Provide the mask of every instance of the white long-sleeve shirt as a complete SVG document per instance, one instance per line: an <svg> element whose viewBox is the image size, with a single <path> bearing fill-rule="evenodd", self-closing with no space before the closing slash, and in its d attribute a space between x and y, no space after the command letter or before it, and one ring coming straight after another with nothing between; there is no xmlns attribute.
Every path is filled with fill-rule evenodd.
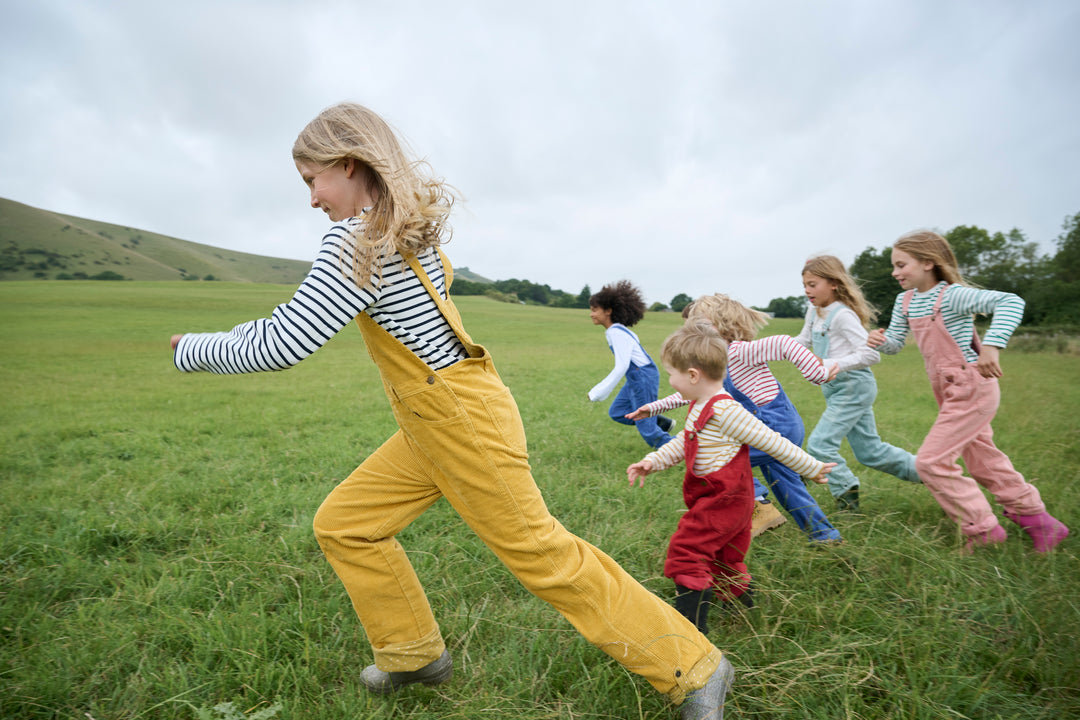
<svg viewBox="0 0 1080 720"><path fill-rule="evenodd" d="M851 309L839 302L835 302L820 310L813 305L808 308L803 328L796 340L807 349L813 350L813 332L820 329L834 309L841 308L830 324L827 337L829 342L828 357L821 359L827 369L836 364L840 372L869 367L880 362L880 352L867 346L868 333L855 313Z"/></svg>
<svg viewBox="0 0 1080 720"><path fill-rule="evenodd" d="M698 434L699 448L693 470L696 475L703 476L721 468L733 459L743 444L752 446L770 455L804 477L817 477L824 468L824 463L817 460L767 426L746 410L736 400L720 399L714 405L714 414ZM669 442L645 457L651 463L653 472L671 467L685 459L685 428ZM692 428L705 403L696 403L688 415L685 427Z"/></svg>
<svg viewBox="0 0 1080 720"><path fill-rule="evenodd" d="M349 272L354 244L350 231L362 221L356 217L332 226L325 236L311 270L289 301L275 308L271 317L242 323L227 332L184 334L174 352L174 363L182 372L206 371L219 374L231 374L280 370L293 366L317 350L361 312L365 312L433 369L444 368L467 356L466 351L419 279L397 253L385 259L382 266L382 283L366 289L359 288ZM418 260L440 295L446 298L445 275L440 256L435 247L418 254Z"/></svg>
<svg viewBox="0 0 1080 720"><path fill-rule="evenodd" d="M641 345L637 336L622 324L614 323L605 330L605 338L614 355L615 360L613 369L603 380L592 388L588 394L589 400L596 402L604 400L612 392L629 369L631 362L636 366L641 367L649 364L650 360Z"/></svg>

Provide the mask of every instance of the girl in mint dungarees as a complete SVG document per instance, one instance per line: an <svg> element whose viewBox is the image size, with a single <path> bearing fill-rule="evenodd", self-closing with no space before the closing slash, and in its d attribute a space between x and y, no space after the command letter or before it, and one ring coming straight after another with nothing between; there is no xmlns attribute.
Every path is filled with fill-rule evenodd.
<svg viewBox="0 0 1080 720"><path fill-rule="evenodd" d="M928 489L967 539L963 551L971 554L977 547L1005 542L1007 535L981 489L989 490L1009 518L1030 535L1036 552L1048 552L1068 535L1068 528L1047 512L1038 489L1024 478L994 442L991 424L1001 399L998 378L1002 376L998 355L1023 317L1024 301L1017 295L965 286L949 243L935 232L919 231L901 237L892 248L893 275L905 290L897 298L889 328L872 332L867 342L888 355L901 351L909 331L916 337L940 412L917 454L918 469ZM992 313L992 322L982 342L974 329L974 313ZM964 475L956 459L962 456L971 478Z"/></svg>
<svg viewBox="0 0 1080 720"><path fill-rule="evenodd" d="M857 460L866 466L911 482L920 482L913 453L883 442L878 433L873 408L878 388L870 366L880 361L880 354L866 345L867 329L872 312L854 281L839 260L833 256L819 256L808 261L803 272L804 289L810 304L802 333L795 339L821 357L826 366L837 365L839 372L834 380L822 385L827 407L807 441L806 450L819 460L838 463L829 476L829 488L840 509L858 511L860 483L840 453L841 443L847 439Z"/></svg>

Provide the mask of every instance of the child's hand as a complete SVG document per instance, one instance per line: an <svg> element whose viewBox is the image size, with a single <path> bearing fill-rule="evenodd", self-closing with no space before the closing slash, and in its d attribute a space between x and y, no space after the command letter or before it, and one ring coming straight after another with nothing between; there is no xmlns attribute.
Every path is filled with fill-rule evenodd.
<svg viewBox="0 0 1080 720"><path fill-rule="evenodd" d="M824 463L824 466L820 474L811 478L815 483L822 484L827 483L827 476L831 471L832 469L836 467L837 463L829 462L831 463Z"/></svg>
<svg viewBox="0 0 1080 720"><path fill-rule="evenodd" d="M829 370L826 382L830 382L836 378L839 372L839 364L834 362Z"/></svg>
<svg viewBox="0 0 1080 720"><path fill-rule="evenodd" d="M651 416L646 406L643 406L630 413L628 413L623 417L635 421L645 419Z"/></svg>
<svg viewBox="0 0 1080 720"><path fill-rule="evenodd" d="M874 348L881 346L885 341L885 330L881 328L877 328L868 333L867 346Z"/></svg>
<svg viewBox="0 0 1080 720"><path fill-rule="evenodd" d="M644 477L652 472L652 462L644 460L630 465L627 469L627 473L630 487L633 487L636 479L638 482L638 487L644 487Z"/></svg>
<svg viewBox="0 0 1080 720"><path fill-rule="evenodd" d="M180 340L183 335L181 334L177 334L172 336L170 341L171 349L175 350Z"/></svg>
<svg viewBox="0 0 1080 720"><path fill-rule="evenodd" d="M995 346L983 345L978 359L976 363L976 367L982 376L988 378L1000 378L1004 375L999 362L999 348Z"/></svg>

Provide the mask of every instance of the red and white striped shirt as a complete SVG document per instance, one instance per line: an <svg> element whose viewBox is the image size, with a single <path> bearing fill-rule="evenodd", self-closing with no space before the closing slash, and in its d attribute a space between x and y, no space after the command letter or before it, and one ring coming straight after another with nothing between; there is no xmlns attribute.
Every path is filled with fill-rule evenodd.
<svg viewBox="0 0 1080 720"><path fill-rule="evenodd" d="M767 362L784 360L792 362L807 380L818 385L827 381L828 373L819 358L793 338L786 335L775 335L752 341L734 341L729 346L729 373L735 387L749 398L755 405L762 406L774 400L779 393L780 385L768 367ZM689 404L678 392L645 406L651 416Z"/></svg>

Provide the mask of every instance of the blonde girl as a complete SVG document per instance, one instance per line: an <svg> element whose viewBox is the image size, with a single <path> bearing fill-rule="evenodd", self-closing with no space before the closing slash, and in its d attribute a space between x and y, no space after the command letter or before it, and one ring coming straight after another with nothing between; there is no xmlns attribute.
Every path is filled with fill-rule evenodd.
<svg viewBox="0 0 1080 720"><path fill-rule="evenodd" d="M729 364L723 382L724 390L767 426L797 446L802 446L805 430L801 417L766 363L775 361L790 361L808 381L820 385L830 378L820 359L788 335L775 335L756 340L756 336L768 323L768 316L722 293L697 298L684 313L689 321L703 321L713 326L728 344ZM813 542L837 542L842 539L839 531L830 523L798 473L761 450L750 447L750 466L758 468L782 507L794 518L798 526ZM654 415L689 403L677 393L639 408L638 413ZM755 535L766 527L758 523L758 516L771 504L755 505ZM759 489L755 477L755 493L758 498L765 494L763 487Z"/></svg>
<svg viewBox="0 0 1080 720"><path fill-rule="evenodd" d="M868 328L876 314L838 257L825 255L808 259L802 274L804 289L809 305L803 329L796 340L821 358L826 367L836 371L836 378L822 386L826 402L826 408L807 441L806 450L822 461L836 462L837 466L829 476L829 488L840 510L859 511L859 481L840 453L841 444L846 437L857 460L864 465L911 482L920 482L913 454L880 440L872 407L877 393L876 381L870 367L881 360L878 352L867 346Z"/></svg>
<svg viewBox="0 0 1080 720"><path fill-rule="evenodd" d="M969 553L979 546L1005 542L1007 535L981 489L989 490L1004 510L1004 515L1022 528L1031 538L1036 552L1048 552L1068 535L1068 528L1047 512L1038 490L1016 471L1008 457L994 445L991 423L1001 400L998 379L1003 376L998 356L1023 318L1024 300L1014 294L975 288L965 285L954 254L946 239L934 232L923 230L904 235L894 243L892 253L893 275L904 290L897 296L889 329L871 332L867 344L891 355L901 350L910 331L920 348L940 412L917 454L918 472L947 515L958 524L966 540L964 551ZM974 314L992 313L992 321L982 341L974 329ZM957 461L962 456L972 477L965 477Z"/></svg>
<svg viewBox="0 0 1080 720"><path fill-rule="evenodd" d="M451 679L453 664L423 588L396 536L439 498L445 498L526 588L559 610L588 640L680 705L682 718L722 717L724 698L733 678L731 663L689 621L634 580L607 555L568 532L550 514L530 473L524 432L516 404L499 377L488 351L469 337L449 293L453 270L438 246L450 235L446 222L452 202L452 192L404 154L394 133L380 116L359 105L344 103L325 110L301 132L292 150L296 166L309 189L311 206L326 212L331 223L310 273L289 302L276 308L270 318L243 323L229 332L173 336L174 361L179 370L236 373L278 370L297 364L355 319L377 369L399 429L329 494L313 518L319 545L346 588L372 647L375 662L360 673L360 681L373 693L389 693L411 683L440 684Z"/></svg>

